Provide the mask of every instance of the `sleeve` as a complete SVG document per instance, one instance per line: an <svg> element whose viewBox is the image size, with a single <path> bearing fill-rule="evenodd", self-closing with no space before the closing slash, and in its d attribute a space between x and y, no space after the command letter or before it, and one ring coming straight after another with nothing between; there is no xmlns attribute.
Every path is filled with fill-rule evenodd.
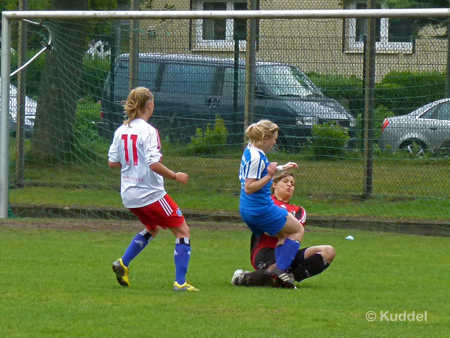
<svg viewBox="0 0 450 338"><path fill-rule="evenodd" d="M156 129L152 129L143 139L145 152L145 159L148 166L155 163L161 162L162 156L161 149L161 145L158 131Z"/></svg>
<svg viewBox="0 0 450 338"><path fill-rule="evenodd" d="M108 160L111 162L120 162L119 151L119 146L118 141L117 132L114 134L113 141L109 149L108 156Z"/></svg>
<svg viewBox="0 0 450 338"><path fill-rule="evenodd" d="M265 163L258 152L253 152L252 150L251 155L251 159L246 177L246 178L255 179L261 179L262 173L265 168Z"/></svg>

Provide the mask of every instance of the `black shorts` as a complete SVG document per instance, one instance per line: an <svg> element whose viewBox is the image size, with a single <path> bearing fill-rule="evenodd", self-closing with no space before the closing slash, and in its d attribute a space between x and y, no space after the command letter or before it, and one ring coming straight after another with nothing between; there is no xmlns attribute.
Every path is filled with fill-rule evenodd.
<svg viewBox="0 0 450 338"><path fill-rule="evenodd" d="M257 269L265 269L276 262L275 257L275 249L269 248L261 248L257 253L254 260ZM301 265L304 260L305 252L308 248L301 248L297 253L294 259L290 268L294 269Z"/></svg>

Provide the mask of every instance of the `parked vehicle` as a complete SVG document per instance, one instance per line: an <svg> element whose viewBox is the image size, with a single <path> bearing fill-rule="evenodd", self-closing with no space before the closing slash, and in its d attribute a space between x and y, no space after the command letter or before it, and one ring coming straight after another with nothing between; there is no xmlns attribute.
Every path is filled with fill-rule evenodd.
<svg viewBox="0 0 450 338"><path fill-rule="evenodd" d="M25 102L25 123L24 127L25 131L25 138L31 138L33 132L35 117L36 116L37 102L26 95ZM9 111L10 133L15 134L17 127L17 100L18 90L14 85L10 84ZM1 89L1 79L0 81L0 91ZM1 95L0 97L0 105L1 103ZM0 107L0 114L1 112L1 105Z"/></svg>
<svg viewBox="0 0 450 338"><path fill-rule="evenodd" d="M162 137L169 136L171 140L188 141L195 135L196 128L214 124L216 115L224 120L232 139L236 142L243 142L243 135L246 87L245 82L246 75L245 60L240 59L236 65L233 58L226 59L189 55L153 54L139 54L139 85L149 88L156 97L155 108L151 123L160 130ZM354 137L355 119L346 109L335 100L324 96L318 87L297 67L283 63L257 61L256 67L255 103L253 121L267 118L280 125L279 143L294 146L304 141L310 136L313 125L331 121L349 130L350 136ZM112 138L113 132L124 120L122 103L127 97L129 90L129 54L122 54L116 59L114 70L107 78L102 100L102 122L98 124L100 134L107 138Z"/></svg>
<svg viewBox="0 0 450 338"><path fill-rule="evenodd" d="M382 149L390 148L394 150L405 150L411 153L423 154L426 149L434 149L442 146L450 141L450 98L446 98L425 105L406 115L386 118L382 125L382 139L380 145Z"/></svg>

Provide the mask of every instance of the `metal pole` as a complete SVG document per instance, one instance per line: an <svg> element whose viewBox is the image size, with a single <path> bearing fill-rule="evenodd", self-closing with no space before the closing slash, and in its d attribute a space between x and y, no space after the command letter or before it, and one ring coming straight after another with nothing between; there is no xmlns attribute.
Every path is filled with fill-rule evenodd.
<svg viewBox="0 0 450 338"><path fill-rule="evenodd" d="M139 20L135 18L132 22L132 34L130 46L130 51L129 55L130 59L130 64L129 73L130 71L129 79L129 83L130 91L138 86L139 80L138 82L139 72ZM132 0L132 5L133 10L138 11L139 9L139 0Z"/></svg>
<svg viewBox="0 0 450 338"><path fill-rule="evenodd" d="M235 42L234 47L235 50L234 55L234 75L233 80L234 78L233 93L233 122L237 122L236 115L237 117L238 104L239 76L238 78L239 72L239 39L235 33L234 42Z"/></svg>
<svg viewBox="0 0 450 338"><path fill-rule="evenodd" d="M8 184L9 180L8 176L9 154L9 104L10 70L11 57L10 53L11 43L10 34L11 28L9 19L4 16L2 18L1 55L1 97L0 130L0 219L5 219L8 215Z"/></svg>
<svg viewBox="0 0 450 338"><path fill-rule="evenodd" d="M253 122L254 114L255 86L256 57L256 19L251 19L247 21L247 29L246 62L246 93L245 106L244 127L244 131ZM256 10L256 0L248 0L248 6L249 10ZM245 145L245 138L244 143Z"/></svg>
<svg viewBox="0 0 450 338"><path fill-rule="evenodd" d="M368 199L371 195L373 190L373 138L374 132L373 128L374 112L374 98L375 76L375 59L376 37L376 18L369 18L367 24L367 49L368 47L367 54L365 88L365 98L364 141L364 157L365 161L364 174L364 192L363 197ZM368 0L368 8L375 8L376 4L376 0Z"/></svg>
<svg viewBox="0 0 450 338"><path fill-rule="evenodd" d="M23 185L24 177L25 155L24 146L25 148L25 118L26 111L25 107L26 101L26 68L23 68L18 74L17 118L16 138L18 142L16 146L16 183L19 187ZM27 24L23 19L19 23L19 49L18 53L19 57L18 62L18 69L27 61ZM28 0L21 0L19 3L19 10L28 10Z"/></svg>
<svg viewBox="0 0 450 338"><path fill-rule="evenodd" d="M450 9L446 8L422 8L420 9L380 9L352 10L348 9L342 10L269 10L265 11L257 10L250 10L227 11L191 11L187 10L183 11L3 11L2 15L11 20L24 19L67 19L71 20L106 19L121 19L125 20L144 19L229 19L231 14L232 18L243 19L301 19L334 18L338 19L347 18L427 18L431 17L442 18L450 18Z"/></svg>
<svg viewBox="0 0 450 338"><path fill-rule="evenodd" d="M450 97L450 21L447 17L447 52L446 59L447 57L446 72L446 76L445 93L445 97Z"/></svg>
<svg viewBox="0 0 450 338"><path fill-rule="evenodd" d="M363 38L363 72L362 77L363 81L362 86L362 91L364 100L361 103L361 113L362 121L360 139L360 147L361 151L364 151L364 147L365 127L365 95L366 89L367 67L367 34L365 34Z"/></svg>

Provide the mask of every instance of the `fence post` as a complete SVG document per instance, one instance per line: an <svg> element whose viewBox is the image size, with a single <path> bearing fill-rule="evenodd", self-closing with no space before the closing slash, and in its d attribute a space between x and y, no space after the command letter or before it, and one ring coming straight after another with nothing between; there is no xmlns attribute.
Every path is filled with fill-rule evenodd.
<svg viewBox="0 0 450 338"><path fill-rule="evenodd" d="M139 72L139 20L133 18L132 22L131 39L129 55L130 59L130 66L129 70L130 72L130 76L129 81L130 91L138 86ZM139 10L139 0L132 0L132 8L135 12Z"/></svg>
<svg viewBox="0 0 450 338"><path fill-rule="evenodd" d="M256 50L256 19L248 19L247 23L246 66L246 91L245 108L244 127L244 131L253 121L254 111L255 89ZM256 0L248 0L248 8L251 10L257 10L257 4ZM245 136L244 138L244 145L245 143Z"/></svg>
<svg viewBox="0 0 450 338"><path fill-rule="evenodd" d="M18 78L17 112L16 120L17 124L16 129L16 138L18 142L16 145L16 184L21 187L23 186L24 176L25 154L24 148L25 146L25 118L26 111L25 107L26 103L26 67L17 74ZM27 62L27 23L23 20L19 20L18 62L17 67L20 68L23 64ZM28 0L21 0L19 3L19 10L28 10Z"/></svg>
<svg viewBox="0 0 450 338"><path fill-rule="evenodd" d="M374 110L374 98L375 76L375 59L376 37L376 18L369 18L367 21L367 50L365 54L367 58L366 63L365 92L364 127L364 149L363 153L364 161L364 189L363 198L365 199L370 198L373 191L373 142L374 132L373 128ZM368 8L372 9L376 9L376 0L368 0Z"/></svg>

